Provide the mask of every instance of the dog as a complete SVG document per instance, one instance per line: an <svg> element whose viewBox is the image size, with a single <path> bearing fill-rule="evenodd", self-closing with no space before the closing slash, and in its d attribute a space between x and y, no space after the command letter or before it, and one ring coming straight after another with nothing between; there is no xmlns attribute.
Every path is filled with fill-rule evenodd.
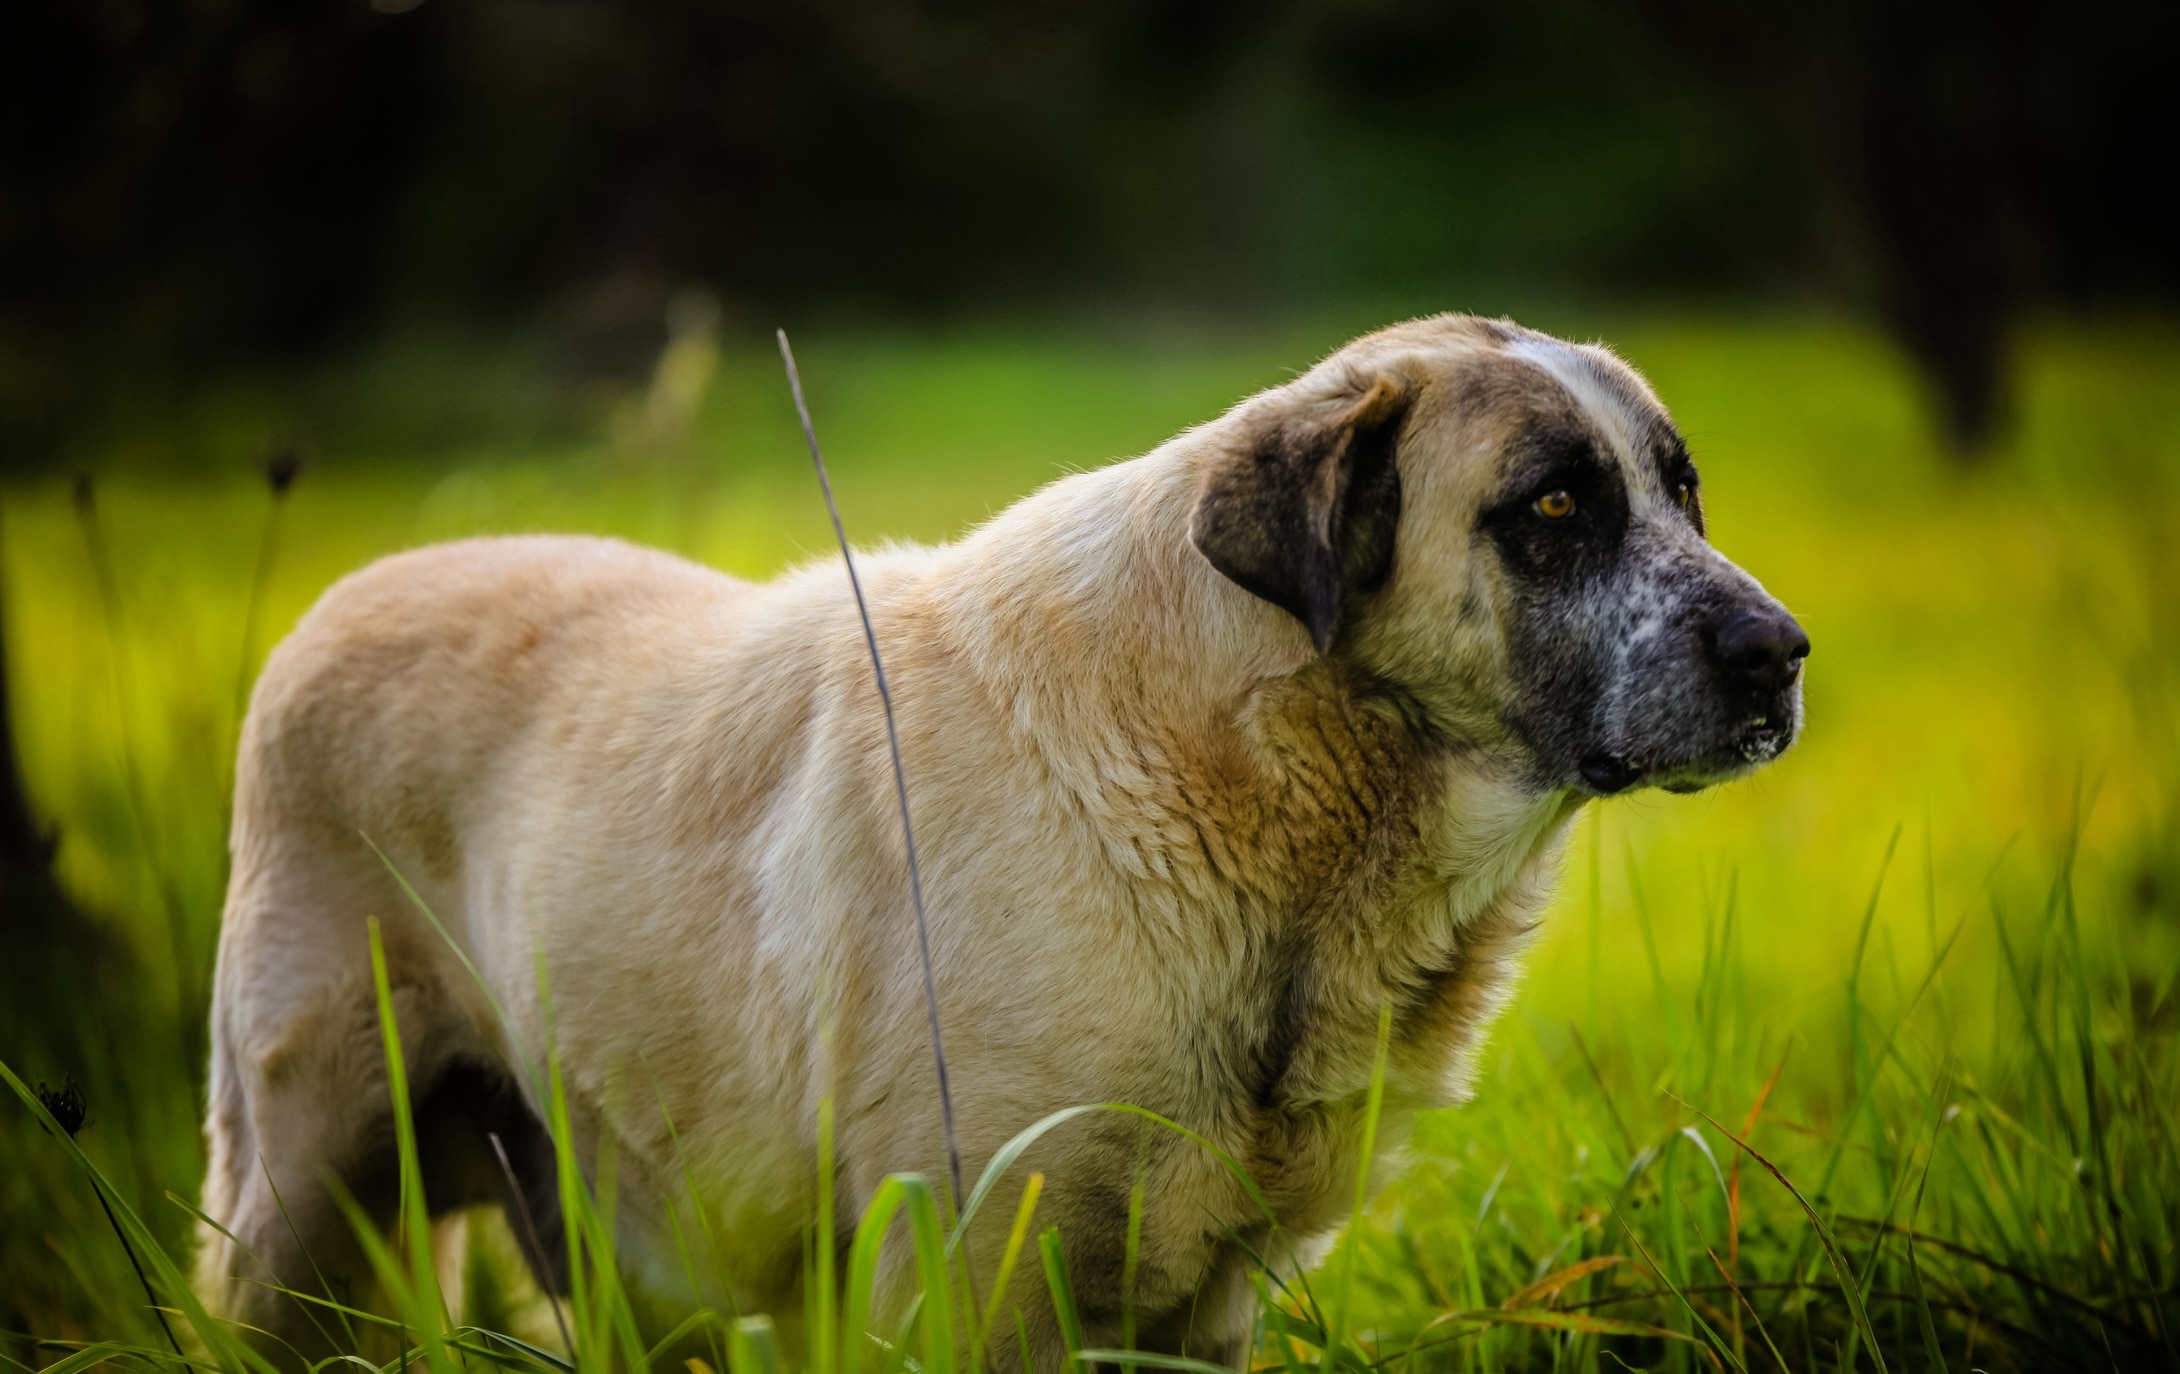
<svg viewBox="0 0 2180 1374"><path fill-rule="evenodd" d="M1703 494L1685 443L1649 386L1615 355L1491 319L1446 315L1380 330L1138 458L1057 480L945 547L895 547L857 560L893 693L927 906L930 962L967 1176L1026 1126L1069 1104L1131 1102L1189 1128L1246 1169L1256 1194L1203 1144L1121 1113L1086 1114L1042 1136L1009 1176L1045 1173L1039 1220L1058 1224L1090 1345L1112 1345L1129 1310L1139 1346L1231 1364L1247 1352L1251 1264L1304 1265L1347 1212L1363 1172L1366 1103L1384 1044L1377 1155L1397 1149L1418 1111L1462 1101L1582 806L1645 786L1692 792L1776 759L1800 731L1804 632L1780 604L1706 541ZM308 1307L278 1290L367 1294L371 1275L340 1197L391 1224L395 1143L365 918L378 918L431 1209L502 1202L547 1237L530 1253L549 1285L565 1262L538 1064L557 1053L576 1156L611 1161L635 1281L679 1285L668 1228L718 1237L720 1282L743 1309L777 1313L792 1345L816 1193L819 1101L835 1107L834 1209L845 1228L893 1172L945 1179L948 1157L884 716L844 568L823 559L760 586L609 539L508 536L398 553L334 585L270 657L243 728L212 1022L201 1292L273 1349L323 1353ZM1058 1369L1065 1349L1049 1303L1020 1299L1034 1367ZM965 1245L987 1293L1011 1207L979 1213ZM889 1245L880 1298L903 1312L915 1268ZM1141 1187L1138 1256L1125 1266L1131 1189Z"/></svg>

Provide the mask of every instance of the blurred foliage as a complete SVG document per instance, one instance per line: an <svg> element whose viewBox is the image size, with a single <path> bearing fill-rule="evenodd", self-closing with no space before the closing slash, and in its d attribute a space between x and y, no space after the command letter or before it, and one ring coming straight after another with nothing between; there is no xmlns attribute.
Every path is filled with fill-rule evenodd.
<svg viewBox="0 0 2180 1374"><path fill-rule="evenodd" d="M1932 379L1952 441L1974 447L2003 419L2009 329L2018 307L2169 308L2180 222L2150 167L2174 139L2174 104L2162 96L2180 12L2155 0L2094 0L2068 7L1952 1L1759 5L1733 0L1285 0L1277 4L947 0L351 0L305 7L260 0L25 0L0 8L0 465L37 467L122 401L147 405L234 370L278 369L405 328L543 331L573 376L633 374L651 357L664 298L694 280L766 322L831 314L908 319L1033 311L1266 316L1361 301L1380 314L1583 299L1755 295L1845 303L1887 323Z"/></svg>

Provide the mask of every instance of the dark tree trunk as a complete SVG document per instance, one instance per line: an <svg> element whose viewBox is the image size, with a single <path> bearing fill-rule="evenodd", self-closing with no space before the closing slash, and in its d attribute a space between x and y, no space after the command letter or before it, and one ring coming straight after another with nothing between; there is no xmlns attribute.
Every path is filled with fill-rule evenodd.
<svg viewBox="0 0 2180 1374"><path fill-rule="evenodd" d="M1985 454L2005 418L2010 322L2018 301L2021 249L2015 202L2025 157L2021 127L2027 96L2022 71L2037 36L2019 7L1937 4L1874 25L1834 79L1846 94L1850 127L1835 152L1875 246L1880 310L1896 338L1921 367L1934 393L1941 436L1957 459L1974 460Z"/></svg>
<svg viewBox="0 0 2180 1374"><path fill-rule="evenodd" d="M1744 5L1725 0L1644 0L1638 9L1662 47L1712 86L1715 98L1765 125L1761 142L1780 161L1788 201L1810 208L1833 206L1836 225L1811 234L1818 270L1875 315L1920 371L1930 392L1940 437L1958 459L1972 460L1986 453L2006 418L2011 323L2020 303L2026 227L2021 216L2032 100L2026 73L2039 46L2049 39L2030 10L2013 2L1981 7L1954 0L1907 7L1853 2L1829 6Z"/></svg>

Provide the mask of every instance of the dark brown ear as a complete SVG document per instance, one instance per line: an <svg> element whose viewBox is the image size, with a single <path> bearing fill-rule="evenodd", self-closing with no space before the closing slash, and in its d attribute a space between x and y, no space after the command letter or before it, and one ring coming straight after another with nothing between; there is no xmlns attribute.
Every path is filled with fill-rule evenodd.
<svg viewBox="0 0 2180 1374"><path fill-rule="evenodd" d="M1355 601L1380 588L1391 572L1401 490L1393 453L1409 400L1404 387L1380 377L1349 405L1329 410L1323 417L1283 421L1207 476L1191 519L1190 540L1219 572L1245 589L1294 615L1308 630L1319 653L1328 651Z"/></svg>

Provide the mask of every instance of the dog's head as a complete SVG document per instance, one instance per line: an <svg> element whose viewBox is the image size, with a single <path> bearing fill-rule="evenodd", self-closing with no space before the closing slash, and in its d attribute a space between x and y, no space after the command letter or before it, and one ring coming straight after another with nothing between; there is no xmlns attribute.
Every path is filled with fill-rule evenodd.
<svg viewBox="0 0 2180 1374"><path fill-rule="evenodd" d="M1670 417L1642 379L1612 354L1493 321L1444 316L1382 331L1347 347L1295 382L1243 405L1233 416L1240 439L1208 465L1189 530L1194 545L1223 576L1297 619L1321 653L1344 656L1413 697L1450 736L1511 747L1528 763L1536 786L1610 794L1645 785L1691 791L1765 764L1790 745L1801 724L1801 666L1810 644L1792 615L1708 543L1698 473Z"/></svg>

